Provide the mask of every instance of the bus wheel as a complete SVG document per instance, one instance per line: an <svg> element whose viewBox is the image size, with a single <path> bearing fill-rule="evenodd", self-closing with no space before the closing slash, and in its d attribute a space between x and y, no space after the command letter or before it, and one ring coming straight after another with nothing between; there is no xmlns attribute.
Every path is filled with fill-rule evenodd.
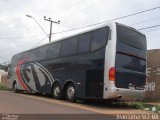
<svg viewBox="0 0 160 120"><path fill-rule="evenodd" d="M73 102L77 101L76 100L76 90L74 84L70 83L71 84L68 84L66 88L65 93L66 100Z"/></svg>
<svg viewBox="0 0 160 120"><path fill-rule="evenodd" d="M56 99L62 99L63 97L63 92L61 88L59 83L55 83L53 86L52 91L52 97Z"/></svg>
<svg viewBox="0 0 160 120"><path fill-rule="evenodd" d="M15 82L14 81L13 88L14 93L17 93L17 83Z"/></svg>

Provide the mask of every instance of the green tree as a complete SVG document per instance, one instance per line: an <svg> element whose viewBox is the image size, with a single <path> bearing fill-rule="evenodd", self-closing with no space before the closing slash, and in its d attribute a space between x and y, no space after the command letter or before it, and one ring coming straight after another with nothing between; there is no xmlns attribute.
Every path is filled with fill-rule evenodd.
<svg viewBox="0 0 160 120"><path fill-rule="evenodd" d="M8 64L0 64L0 69L6 71L7 73L8 68Z"/></svg>

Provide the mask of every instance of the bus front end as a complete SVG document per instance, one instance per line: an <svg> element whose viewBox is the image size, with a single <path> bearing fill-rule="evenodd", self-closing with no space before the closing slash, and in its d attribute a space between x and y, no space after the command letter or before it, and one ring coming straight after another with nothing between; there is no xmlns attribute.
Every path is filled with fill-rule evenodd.
<svg viewBox="0 0 160 120"><path fill-rule="evenodd" d="M110 55L114 62L110 63L110 67L106 70L108 75L107 75L105 83L107 83L105 87L104 88L104 98L110 99L129 100L133 101L138 100L143 100L145 95L145 91L146 73L146 64L147 64L146 60L147 50L146 39L145 35L139 32L133 28L129 27L117 23L116 22L114 30L115 29L113 33L115 37L113 37L112 45L114 42L115 46L113 50L112 49L113 54L111 55Z"/></svg>

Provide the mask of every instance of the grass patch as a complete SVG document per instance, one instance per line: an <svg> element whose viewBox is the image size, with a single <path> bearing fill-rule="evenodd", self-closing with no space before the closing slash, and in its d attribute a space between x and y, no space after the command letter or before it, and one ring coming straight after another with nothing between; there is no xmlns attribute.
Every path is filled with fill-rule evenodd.
<svg viewBox="0 0 160 120"><path fill-rule="evenodd" d="M155 104L154 105L149 103L143 102L114 102L111 104L115 104L117 106L121 107L121 106L135 109L143 110L150 111L158 113L160 113L160 102Z"/></svg>
<svg viewBox="0 0 160 120"><path fill-rule="evenodd" d="M0 83L0 90L10 90L10 89Z"/></svg>
<svg viewBox="0 0 160 120"><path fill-rule="evenodd" d="M130 106L132 108L134 108L144 110L155 112L156 112L160 113L160 104L154 105L146 103L138 102L135 102L131 103L127 103L129 107Z"/></svg>

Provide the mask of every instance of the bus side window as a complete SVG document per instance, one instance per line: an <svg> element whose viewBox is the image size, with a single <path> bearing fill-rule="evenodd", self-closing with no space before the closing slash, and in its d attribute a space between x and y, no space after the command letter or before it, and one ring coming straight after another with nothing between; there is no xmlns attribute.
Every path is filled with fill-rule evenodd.
<svg viewBox="0 0 160 120"><path fill-rule="evenodd" d="M93 51L99 49L105 46L108 40L109 28L107 27L103 28L97 30L95 30L92 32L92 36L91 51Z"/></svg>
<svg viewBox="0 0 160 120"><path fill-rule="evenodd" d="M74 37L70 38L66 40L62 41L61 55L61 56L72 55L76 53L77 45L77 37Z"/></svg>
<svg viewBox="0 0 160 120"><path fill-rule="evenodd" d="M86 33L79 36L78 52L79 53L89 52L90 48L90 47L91 33Z"/></svg>
<svg viewBox="0 0 160 120"><path fill-rule="evenodd" d="M44 46L40 47L36 49L31 50L29 55L31 58L32 62L37 61L43 60L47 59L47 54L48 46Z"/></svg>
<svg viewBox="0 0 160 120"><path fill-rule="evenodd" d="M32 49L29 53L29 57L30 57L33 63L34 61L38 60L39 56L40 55L35 54L38 52L36 52L37 50L36 49Z"/></svg>
<svg viewBox="0 0 160 120"><path fill-rule="evenodd" d="M61 44L62 43L58 42L56 43L50 44L48 48L48 58L52 58L59 57L60 54Z"/></svg>
<svg viewBox="0 0 160 120"><path fill-rule="evenodd" d="M37 60L43 60L47 59L47 54L48 46L46 45L47 46L43 46L37 49L36 53L37 57Z"/></svg>

